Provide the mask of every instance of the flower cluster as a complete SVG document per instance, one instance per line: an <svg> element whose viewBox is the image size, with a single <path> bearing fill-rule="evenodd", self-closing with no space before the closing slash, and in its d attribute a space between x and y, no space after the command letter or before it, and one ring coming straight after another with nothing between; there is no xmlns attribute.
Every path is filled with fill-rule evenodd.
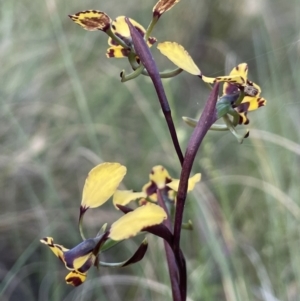
<svg viewBox="0 0 300 301"><path fill-rule="evenodd" d="M102 31L108 35L108 48L106 54L107 58L127 58L133 71L127 76L123 70L121 74L121 81L130 80L142 74L150 77L154 85L180 162L183 167L181 182L177 179L172 178L169 173L163 166L159 165L153 167L149 176L149 181L139 191L127 190L118 190L118 186L122 181L127 171L126 167L118 163L103 163L98 165L90 171L84 185L79 213L79 230L83 241L71 249L55 243L52 237L46 237L41 239L62 262L70 272L65 278L67 283L77 287L86 280L87 273L92 266L123 267L140 261L144 256L147 250L148 242L145 238L134 254L127 260L117 263L108 263L100 260L101 252L117 245L118 242L128 239L142 233L149 232L164 239L169 244L174 256L169 262L169 268L173 270L171 278L172 285L179 286L182 301L186 296L186 270L184 258L180 249L180 231L184 226L182 219L186 193L194 189L196 183L200 181L202 175L198 173L188 179L198 147L209 129L222 130L230 130L237 138L240 143L250 133L240 136L234 128L238 125L245 125L249 123L248 112L253 111L265 105L266 101L261 95L261 88L256 84L248 79L248 67L246 63L242 63L232 69L229 75L214 77L209 77L203 74L183 46L173 42L158 43L157 49L176 65L178 69L160 74L149 49L157 42L156 37L151 37L151 32L163 14L175 6L181 0L160 0L153 6L152 17L147 29L134 20L123 16L119 16L113 20L104 12L95 10L87 10L68 16L76 23L88 31ZM201 117L199 123L192 118L184 117L185 121L190 125L197 127L191 139L184 157L180 147L168 102L161 82L161 78L173 77L184 70L198 77L210 86L215 85L204 109L203 128L199 129L201 125ZM85 214L87 210L101 206L111 198L115 208L125 214L109 226L104 224L101 230L95 237L85 238L82 227ZM223 118L225 125L213 124L218 118ZM223 83L223 92L220 98L218 92L220 82ZM137 205L134 210L126 206L135 201ZM174 233L171 226L175 207Z"/></svg>
<svg viewBox="0 0 300 301"><path fill-rule="evenodd" d="M175 179L170 176L168 171L161 165L158 165L153 167L149 176L149 182L144 185L141 192L134 192L131 190L117 190L113 197L113 202L115 206L120 205L126 205L132 201L139 200L139 204L146 204L150 202L157 203L158 198L156 193L159 191L165 203L170 202L174 203L176 206L176 192L178 191L179 181L178 179ZM199 182L202 174L198 173L189 179L188 191L192 191L194 188L196 183Z"/></svg>
<svg viewBox="0 0 300 301"><path fill-rule="evenodd" d="M102 163L91 170L85 182L80 209L79 220L79 225L83 240L81 243L70 250L60 245L54 243L53 238L49 237L41 239L41 242L49 246L53 252L65 265L65 267L71 271L66 277L66 282L75 286L79 285L85 281L87 272L93 265L98 266L102 264L99 260L99 256L102 250L112 241L121 241L135 236L141 231L145 230L151 226L161 224L167 216L165 211L159 206L149 203L134 210L130 210L107 229L105 224L101 233L94 238L85 239L81 229L84 213L90 208L95 208L104 204L116 191L118 186L122 180L126 173L126 167L118 163ZM119 264L119 266L125 266L129 264L134 263L143 258L147 248L147 244L144 240L137 252L129 259ZM104 265L109 266L109 264L103 264Z"/></svg>
<svg viewBox="0 0 300 301"><path fill-rule="evenodd" d="M73 21L89 31L101 30L109 36L108 43L109 47L105 55L109 58L118 58L129 57L130 55L134 55L134 51L132 43L132 40L128 26L125 20L126 16L118 16L114 21L104 12L93 10L87 10L69 16ZM159 0L153 8L153 15L152 20L147 30L140 24L133 19L129 19L131 23L138 31L147 42L148 46L151 47L157 40L153 37L149 37L151 31L156 23L163 13L171 9L174 5L181 0Z"/></svg>
<svg viewBox="0 0 300 301"><path fill-rule="evenodd" d="M222 94L217 105L217 110L218 118L224 117L225 126L215 125L211 129L220 130L230 130L237 138L241 143L249 134L248 130L242 137L236 133L235 127L239 124L246 125L249 123L248 112L253 111L265 105L267 100L260 96L261 90L259 86L247 78L248 68L247 63L242 63L232 69L228 76L208 77L203 75L186 50L179 44L172 42L164 42L158 44L157 48L175 64L179 68L170 72L160 73L162 78L175 76L183 70L200 77L205 83L212 84L219 82L224 82ZM119 16L114 21L104 12L92 10L77 13L69 16L73 21L87 30L100 30L104 32L109 36L108 43L110 47L107 49L106 56L109 57L120 58L127 57L134 72L126 76L124 71L121 72L122 81L130 80L141 74L148 75L140 61L135 49L130 30L127 23L125 16ZM180 0L160 0L154 5L152 19L147 29L135 21L128 18L128 20L150 47L157 42L156 38L149 36L155 25L163 13L171 9ZM195 126L196 121L185 116L184 119L189 125ZM232 120L227 116L231 114Z"/></svg>
<svg viewBox="0 0 300 301"><path fill-rule="evenodd" d="M265 105L267 101L261 96L261 88L255 83L249 80L247 76L248 74L248 66L246 63L242 63L232 69L232 70L228 76L210 77L203 75L186 50L179 44L172 42L166 42L158 44L158 49L176 65L182 69L192 74L200 77L205 83L212 84L219 82L224 82L223 89L223 94L220 99L221 102L228 104L226 112L218 110L218 117L222 117L228 113L237 117L235 124L248 124L249 122L247 115L249 111L253 111ZM225 107L219 106L223 109Z"/></svg>
<svg viewBox="0 0 300 301"><path fill-rule="evenodd" d="M147 249L147 241L144 239L140 246L134 254L128 259L120 263L107 263L99 260L100 252L110 247L114 246L115 242L125 240L135 236L142 231L153 233L153 228L157 231L153 234L169 239L163 234L167 231L162 223L167 217L167 215L163 208L155 203L157 199L156 192L160 191L162 195L168 195L165 201L174 201L178 187L178 180L171 178L167 170L161 166L155 166L150 173L150 182L145 184L141 192L134 192L131 190L116 190L126 173L126 167L118 163L102 163L94 168L90 171L84 185L79 216L79 226L83 241L72 249L68 249L61 245L55 244L52 237L46 237L40 240L42 243L48 245L51 250L64 264L66 268L70 271L65 279L67 283L76 286L82 284L86 279L88 270L93 266L104 266L123 267L137 262L142 259ZM102 232L95 237L86 239L83 234L82 229L83 216L88 209L99 207L108 201L112 196L115 207L126 214L112 224L108 229L106 223L102 228ZM200 179L200 174L196 174L189 182L189 190L193 189L195 185ZM140 205L134 210L124 206L130 202L136 200Z"/></svg>

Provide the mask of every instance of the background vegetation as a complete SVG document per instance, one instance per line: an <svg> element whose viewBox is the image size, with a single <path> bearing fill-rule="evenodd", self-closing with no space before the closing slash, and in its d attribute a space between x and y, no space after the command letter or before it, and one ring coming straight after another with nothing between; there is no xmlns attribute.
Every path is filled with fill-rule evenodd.
<svg viewBox="0 0 300 301"><path fill-rule="evenodd" d="M0 231L0 300L115 300L170 300L169 283L162 242L150 236L150 247L144 260L135 266L122 269L103 269L89 273L87 284L75 289L65 284L66 270L47 248L39 243L40 237L53 236L56 242L71 248L81 240L76 227L83 183L88 171L100 161L119 161L129 168L123 186L138 190L148 179L148 174L154 165L163 164L175 178L179 176L179 166L152 86L148 78L142 77L124 84L120 83L119 72L124 68L129 71L126 60L106 59L107 37L99 32L86 32L69 20L67 15L88 9L103 10L111 16L128 15L147 27L151 17L151 10L156 1L119 0L101 1L12 0L0 2L0 115L0 174L1 196ZM250 70L250 78L261 85L267 106L250 115L250 137L240 146L230 133L209 133L199 152L194 170L202 173L203 179L196 192L189 197L185 218L193 221L195 231L183 233L182 247L187 257L189 281L189 299L196 301L201 300L254 301L299 300L300 290L300 202L299 197L300 161L299 129L300 59L300 0L259 0L225 1L203 0L183 0L163 16L153 34L161 41L175 41L185 46L206 75L223 75L240 62L248 62ZM208 92L206 86L198 79L185 72L174 79L164 81L182 146L186 145L192 130L182 122L181 116L198 117ZM86 215L85 226L90 236L94 236L103 224L114 220L120 215L108 204L103 208L93 210ZM102 259L108 261L123 260L137 247L138 239L122 244L112 252L103 255ZM161 69L174 67L157 50L153 50Z"/></svg>

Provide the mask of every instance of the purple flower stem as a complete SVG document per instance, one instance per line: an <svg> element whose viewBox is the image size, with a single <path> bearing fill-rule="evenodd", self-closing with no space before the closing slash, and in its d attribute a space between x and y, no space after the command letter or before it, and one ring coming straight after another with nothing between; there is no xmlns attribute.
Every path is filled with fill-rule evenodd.
<svg viewBox="0 0 300 301"><path fill-rule="evenodd" d="M184 207L187 193L188 181L195 157L197 153L202 141L210 127L217 119L216 104L218 96L219 86L217 82L213 88L211 92L205 105L204 109L198 122L190 138L186 151L181 173L179 186L177 195L177 199L175 215L174 232L174 252L178 261L182 257L182 253L180 249L180 238L182 222ZM185 288L181 287L181 291ZM182 264L186 264L183 261Z"/></svg>
<svg viewBox="0 0 300 301"><path fill-rule="evenodd" d="M178 268L174 254L174 253L169 244L164 240L164 246L167 260L171 285L173 300L174 301L182 301L181 296L179 281L179 273ZM165 226L171 231L172 231L172 225L168 210L163 199L163 197L160 190L158 188L157 190L158 204L164 209L167 214L167 218L164 222Z"/></svg>
<svg viewBox="0 0 300 301"><path fill-rule="evenodd" d="M131 23L127 17L125 20L129 27L134 47L135 52L139 57L143 66L144 66L148 73L152 81L156 91L163 113L165 117L172 140L175 149L181 165L182 165L184 158L180 147L176 131L173 121L170 108L163 86L156 63L145 40L143 38L141 34L137 30Z"/></svg>

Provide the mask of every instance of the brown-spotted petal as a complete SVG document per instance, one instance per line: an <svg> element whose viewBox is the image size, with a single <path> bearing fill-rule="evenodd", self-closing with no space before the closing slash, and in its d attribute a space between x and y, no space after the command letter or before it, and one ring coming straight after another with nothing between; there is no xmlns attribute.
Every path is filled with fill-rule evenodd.
<svg viewBox="0 0 300 301"><path fill-rule="evenodd" d="M249 120L247 116L250 104L248 103L250 102L245 102L243 103L242 103L235 108L236 111L239 115L239 124L249 124L250 121Z"/></svg>
<svg viewBox="0 0 300 301"><path fill-rule="evenodd" d="M176 4L181 0L159 0L155 5L153 8L153 17L155 17L159 18L163 13L169 10Z"/></svg>
<svg viewBox="0 0 300 301"><path fill-rule="evenodd" d="M125 20L126 17L124 16L118 16L112 23L112 30L114 34L126 42L126 40L131 40L131 36L129 28ZM130 18L128 18L133 26L137 29L142 36L144 36L146 31L144 27L140 24L134 20Z"/></svg>
<svg viewBox="0 0 300 301"><path fill-rule="evenodd" d="M93 10L87 10L85 11L79 12L73 15L69 15L70 18L77 24L84 28L85 30L92 31L100 30L105 32L110 28L112 20L111 19L107 14L101 11Z"/></svg>
<svg viewBox="0 0 300 301"><path fill-rule="evenodd" d="M72 285L76 287L82 284L86 279L86 273L82 273L74 270L75 271L71 271L65 278L66 283Z"/></svg>
<svg viewBox="0 0 300 301"><path fill-rule="evenodd" d="M115 35L121 39L129 46L131 45L131 40L132 40L130 31L128 26L125 20L126 16L118 16L112 23L112 31ZM140 34L143 38L146 32L145 28L140 24L134 20L130 18L127 18L131 21L130 22ZM153 37L149 37L147 41L148 46L151 47L157 40L157 39ZM118 45L116 41L115 41L111 38L108 39L108 44L111 46L116 46Z"/></svg>
<svg viewBox="0 0 300 301"><path fill-rule="evenodd" d="M267 101L264 98L260 97L253 97L247 96L243 99L242 103L248 103L249 105L247 109L249 110L247 111L252 111L258 109L260 107L265 106Z"/></svg>
<svg viewBox="0 0 300 301"><path fill-rule="evenodd" d="M168 188L166 185L173 180L172 179L169 174L167 170L162 166L158 165L153 167L149 176L150 181L146 184L143 186L142 191L146 193L147 196L151 198L152 201L157 201L157 198L156 193L157 189L161 189Z"/></svg>
<svg viewBox="0 0 300 301"><path fill-rule="evenodd" d="M247 80L248 72L248 65L246 63L242 63L232 69L229 75L232 76L241 76L239 77L243 78L244 82L248 81Z"/></svg>
<svg viewBox="0 0 300 301"><path fill-rule="evenodd" d="M121 58L128 57L128 56L130 53L130 49L123 48L123 47L119 45L117 46L112 46L107 49L106 53L106 57L109 58Z"/></svg>
<svg viewBox="0 0 300 301"><path fill-rule="evenodd" d="M246 86L247 84L248 65L246 63L242 63L237 66L233 68L229 75L225 76L213 77L215 78L211 77L202 76L202 80L207 83L212 84L216 82L223 82L232 84L240 86ZM231 93L224 93L227 88L227 86L225 86L223 90L224 95L225 94L233 94Z"/></svg>
<svg viewBox="0 0 300 301"><path fill-rule="evenodd" d="M204 82L211 84L213 84L217 82L225 82L233 84L240 86L244 86L245 85L245 81L244 78L239 75L235 75L221 76L213 78L211 77L207 77L203 75L202 77L201 77Z"/></svg>
<svg viewBox="0 0 300 301"><path fill-rule="evenodd" d="M68 251L69 250L61 245L55 244L54 245L54 241L52 237L45 237L40 240L40 242L48 246L55 255L65 264L64 256L64 252Z"/></svg>
<svg viewBox="0 0 300 301"><path fill-rule="evenodd" d="M149 176L150 181L154 182L156 185L156 189L161 189L165 188L167 183L169 183L172 179L169 174L166 168L165 169L162 165L158 165L153 167Z"/></svg>

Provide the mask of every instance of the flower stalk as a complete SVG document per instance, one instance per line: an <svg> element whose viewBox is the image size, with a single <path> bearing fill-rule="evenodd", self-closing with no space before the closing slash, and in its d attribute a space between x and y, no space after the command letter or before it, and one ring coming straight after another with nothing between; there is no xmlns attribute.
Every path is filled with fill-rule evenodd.
<svg viewBox="0 0 300 301"><path fill-rule="evenodd" d="M177 195L177 204L175 213L174 234L174 249L175 253L179 258L180 248L180 238L183 215L184 207L186 199L188 185L188 181L194 161L196 155L203 139L208 131L212 125L217 119L216 104L218 97L219 85L220 84L216 83L213 88L208 98L201 116L192 134L187 147L181 173L179 187Z"/></svg>
<svg viewBox="0 0 300 301"><path fill-rule="evenodd" d="M164 241L164 245L167 261L169 272L169 274L171 285L173 300L174 301L182 301L181 297L179 279L179 273L178 268L173 250L172 249L166 241ZM169 213L165 202L161 192L160 189L157 189L157 194L158 204L165 210L167 214L167 218L164 222L165 226L171 231L172 231L172 225Z"/></svg>
<svg viewBox="0 0 300 301"><path fill-rule="evenodd" d="M172 140L175 149L179 160L182 166L184 160L180 145L178 139L176 131L172 117L171 110L167 99L159 73L156 63L145 41L141 35L131 23L127 17L126 22L129 27L136 54L138 55L143 65L147 71L152 81L156 91L163 113L165 117Z"/></svg>

